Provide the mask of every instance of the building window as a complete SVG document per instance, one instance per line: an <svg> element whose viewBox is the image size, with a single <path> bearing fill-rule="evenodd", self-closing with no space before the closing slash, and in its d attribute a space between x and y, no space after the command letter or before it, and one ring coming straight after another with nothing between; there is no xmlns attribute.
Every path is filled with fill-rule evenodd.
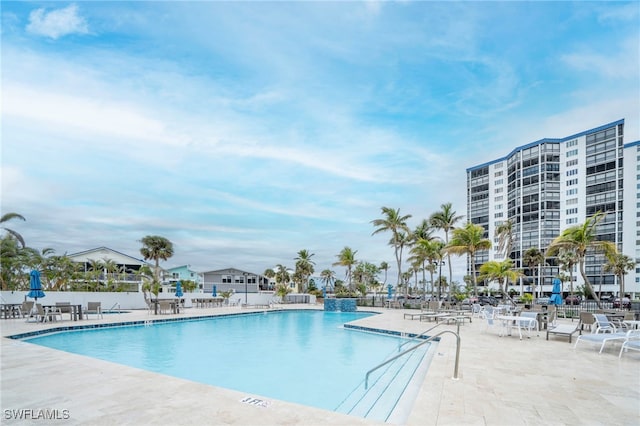
<svg viewBox="0 0 640 426"><path fill-rule="evenodd" d="M566 157L569 157L578 155L578 151L577 149L573 149L566 152Z"/></svg>
<svg viewBox="0 0 640 426"><path fill-rule="evenodd" d="M576 195L578 191L578 189L577 188L573 188L568 190L567 189L566 194L567 196L574 195Z"/></svg>
<svg viewBox="0 0 640 426"><path fill-rule="evenodd" d="M574 166L578 164L578 159L573 159L566 162L566 166L569 167Z"/></svg>
<svg viewBox="0 0 640 426"><path fill-rule="evenodd" d="M578 198L571 198L573 199L568 199L566 202L567 205L571 205L579 203L578 202Z"/></svg>
<svg viewBox="0 0 640 426"><path fill-rule="evenodd" d="M578 174L578 170L576 169L571 169L566 172L566 176L571 176L576 175Z"/></svg>
<svg viewBox="0 0 640 426"><path fill-rule="evenodd" d="M570 218L566 219L566 225L576 224L578 219L576 218Z"/></svg>
<svg viewBox="0 0 640 426"><path fill-rule="evenodd" d="M577 208L570 208L572 209L567 209L566 212L567 215L576 214L577 214L578 210Z"/></svg>
<svg viewBox="0 0 640 426"><path fill-rule="evenodd" d="M575 146L577 146L578 142L578 140L576 139L569 141L566 143L566 147L569 148Z"/></svg>
<svg viewBox="0 0 640 426"><path fill-rule="evenodd" d="M578 183L578 179L576 178L574 179L567 180L566 185L567 186L577 185Z"/></svg>

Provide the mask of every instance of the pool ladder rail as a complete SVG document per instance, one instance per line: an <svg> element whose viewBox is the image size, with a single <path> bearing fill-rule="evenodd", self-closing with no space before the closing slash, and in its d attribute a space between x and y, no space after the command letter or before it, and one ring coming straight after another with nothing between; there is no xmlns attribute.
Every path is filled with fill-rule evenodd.
<svg viewBox="0 0 640 426"><path fill-rule="evenodd" d="M397 349L398 353L368 371L360 387L356 389L337 407L335 411L370 419L386 422L391 418L400 400L413 376L417 371L425 358L433 355L429 348L429 343L446 333L454 334L457 339L456 364L453 378L457 380L458 376L459 342L460 343L459 333L449 330L444 330L432 336L426 334L443 324L437 324L422 333L400 343ZM383 371L370 385L370 374L385 367ZM404 346L420 341L420 342L403 351Z"/></svg>

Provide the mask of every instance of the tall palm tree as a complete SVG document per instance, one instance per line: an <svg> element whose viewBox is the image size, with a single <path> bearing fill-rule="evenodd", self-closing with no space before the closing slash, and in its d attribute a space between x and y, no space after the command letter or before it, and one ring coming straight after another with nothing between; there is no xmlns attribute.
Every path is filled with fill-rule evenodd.
<svg viewBox="0 0 640 426"><path fill-rule="evenodd" d="M463 228L454 228L452 234L452 238L445 248L447 254L452 253L458 255L468 255L471 266L471 274L473 279L474 289L474 295L478 296L477 287L477 277L475 263L475 257L478 251L490 249L492 245L490 240L484 238L484 227L468 222Z"/></svg>
<svg viewBox="0 0 640 426"><path fill-rule="evenodd" d="M380 263L379 269L384 271L385 273L384 281L383 282L383 286L386 286L387 276L389 265L386 261L384 261Z"/></svg>
<svg viewBox="0 0 640 426"><path fill-rule="evenodd" d="M167 238L160 236L151 235L143 237L140 241L143 245L140 252L145 260L150 259L155 262L154 277L156 284L160 284L159 263L160 259L165 261L173 256L174 252L173 245Z"/></svg>
<svg viewBox="0 0 640 426"><path fill-rule="evenodd" d="M511 281L515 281L520 277L521 273L513 269L513 264L511 259L505 259L502 261L488 261L480 267L480 277L484 279L493 280L497 281L499 285L501 294L503 295L503 298L511 300L511 298L506 291L505 284Z"/></svg>
<svg viewBox="0 0 640 426"><path fill-rule="evenodd" d="M637 262L628 256L618 252L608 255L607 262L604 267L605 271L613 273L618 278L620 289L620 301L625 295L624 276L635 268Z"/></svg>
<svg viewBox="0 0 640 426"><path fill-rule="evenodd" d="M339 260L332 264L335 266L341 266L346 267L346 277L348 281L348 287L351 292L353 290L352 285L352 268L357 262L355 257L357 250L353 250L349 247L344 247L341 251L337 256Z"/></svg>
<svg viewBox="0 0 640 426"><path fill-rule="evenodd" d="M570 294L572 297L574 292L573 281L573 276L574 266L578 263L578 258L574 250L566 249L560 249L557 258L560 267L562 271L569 273L570 290Z"/></svg>
<svg viewBox="0 0 640 426"><path fill-rule="evenodd" d="M449 232L455 228L456 223L462 220L463 216L456 214L452 207L451 202L440 205L441 210L436 212L431 215L429 220L434 227L445 232L445 244L449 245ZM449 272L449 282L452 283L452 268L450 256L447 252L447 260Z"/></svg>
<svg viewBox="0 0 640 426"><path fill-rule="evenodd" d="M439 258L441 261L442 253L441 253L444 243L438 239L433 239L429 240L425 239L418 239L409 252L413 255L407 259L411 262L420 262L423 278L423 294L426 295L426 278L425 273L429 270L432 286L432 292L433 290L433 275L435 271L435 263Z"/></svg>
<svg viewBox="0 0 640 426"><path fill-rule="evenodd" d="M513 243L513 237L514 225L512 221L508 219L496 227L494 235L498 238L498 244L497 251L503 254L504 259L509 259L511 254Z"/></svg>
<svg viewBox="0 0 640 426"><path fill-rule="evenodd" d="M294 259L296 262L296 270L300 273L303 286L302 291L305 292L308 284L309 278L314 272L314 267L315 263L310 259L315 255L304 248L297 253L297 257Z"/></svg>
<svg viewBox="0 0 640 426"><path fill-rule="evenodd" d="M4 223L14 219L19 219L25 222L25 218L19 214L15 213L4 213L0 218L0 224L4 224ZM17 239L21 244L23 249L25 246L25 242L23 237L17 232L11 229L7 228L3 226L0 226L0 229L4 229L8 233Z"/></svg>
<svg viewBox="0 0 640 426"><path fill-rule="evenodd" d="M539 289L543 288L542 287L541 277L542 265L545 261L545 255L540 249L535 247L531 247L524 252L523 257L523 262L528 265L533 272L533 267L538 266L538 282L540 285ZM533 278L533 292L534 298L537 294L536 289L536 282Z"/></svg>
<svg viewBox="0 0 640 426"><path fill-rule="evenodd" d="M393 234L389 244L393 245L395 257L397 262L398 274L397 283L401 283L402 257L402 250L407 241L406 235L411 232L407 224L407 220L413 216L409 215L400 215L400 209L394 209L387 207L382 207L381 210L383 215L383 219L376 219L370 222L377 228L372 234L373 235L383 232L389 231Z"/></svg>
<svg viewBox="0 0 640 426"><path fill-rule="evenodd" d="M598 212L583 223L566 229L557 237L553 241L549 247L547 253L550 254L555 254L561 249L565 249L574 250L578 258L579 270L588 291L594 298L599 308L601 308L601 302L598 296L593 289L591 284L586 275L585 268L585 262L587 251L591 250L603 252L607 257L616 252L615 244L609 241L601 241L596 239L596 228L598 224L604 217L603 212Z"/></svg>

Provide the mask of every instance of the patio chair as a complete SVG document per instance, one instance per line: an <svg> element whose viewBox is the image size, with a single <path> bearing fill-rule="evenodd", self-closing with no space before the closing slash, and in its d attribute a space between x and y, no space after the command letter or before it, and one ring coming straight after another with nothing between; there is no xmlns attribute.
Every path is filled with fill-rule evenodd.
<svg viewBox="0 0 640 426"><path fill-rule="evenodd" d="M85 313L87 316L87 320L89 317L89 315L96 315L96 319L99 318L103 318L103 316L101 308L101 302L88 302L87 307L86 311L85 309Z"/></svg>
<svg viewBox="0 0 640 426"><path fill-rule="evenodd" d="M519 316L522 317L527 318L531 318L537 321L534 322L536 323L530 322L527 328L529 329L529 334L531 331L533 323L534 325L535 323L536 330L539 336L539 332L540 326L538 320L538 313L536 312L529 311L525 312L521 312Z"/></svg>
<svg viewBox="0 0 640 426"><path fill-rule="evenodd" d="M52 307L46 310L44 308L40 303L36 304L37 320L43 322L50 322L55 321L59 317L62 321L62 314L58 308Z"/></svg>
<svg viewBox="0 0 640 426"><path fill-rule="evenodd" d="M32 312L34 303L33 301L24 301L20 307L20 313L22 317L27 319L29 322L29 318L33 317L35 322L35 315L32 316Z"/></svg>
<svg viewBox="0 0 640 426"><path fill-rule="evenodd" d="M594 320L594 324L597 328L592 333L616 333L617 329L613 322L610 321L605 314L593 314Z"/></svg>
<svg viewBox="0 0 640 426"><path fill-rule="evenodd" d="M627 352L629 350L635 350L640 351L640 330L629 330L627 333L627 339L623 343L619 354L619 358L621 357L623 352Z"/></svg>
<svg viewBox="0 0 640 426"><path fill-rule="evenodd" d="M73 320L73 310L71 306L70 302L56 302L55 304L62 314L69 314L69 321Z"/></svg>
<svg viewBox="0 0 640 426"><path fill-rule="evenodd" d="M592 329L594 322L595 324L595 319L592 313L588 312L580 312L579 319L579 321L581 325L581 329L582 331L586 325L590 331L594 330Z"/></svg>
<svg viewBox="0 0 640 426"><path fill-rule="evenodd" d="M170 301L163 300L159 302L158 303L158 312L161 314L168 314L172 313L171 305Z"/></svg>
<svg viewBox="0 0 640 426"><path fill-rule="evenodd" d="M473 318L474 317L480 317L481 313L481 312L483 308L480 304L474 303L471 309Z"/></svg>

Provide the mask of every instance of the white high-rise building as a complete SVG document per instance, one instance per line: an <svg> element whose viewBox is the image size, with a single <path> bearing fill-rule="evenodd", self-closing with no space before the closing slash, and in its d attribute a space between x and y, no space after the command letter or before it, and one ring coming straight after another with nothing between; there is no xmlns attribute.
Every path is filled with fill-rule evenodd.
<svg viewBox="0 0 640 426"><path fill-rule="evenodd" d="M467 219L486 228L485 237L492 241L493 249L477 254L477 267L490 260L502 260L505 256L497 250L496 228L509 219L513 226L513 243L510 255L516 268L521 268L527 276L517 285L511 287L519 293L531 291L531 284L535 283L537 292L548 295L552 292L552 279L561 273L556 258L547 258L541 273L542 288L538 284L538 268L523 263L523 255L529 248L538 248L544 252L555 237L568 227L580 224L599 211L607 213L596 229L597 238L614 242L620 252L640 262L640 141L624 144L624 119L559 139L544 139L518 147L504 157L467 169ZM604 295L618 295L619 285L615 276L602 270L606 261L601 253L588 253L586 260L586 274L596 293ZM640 268L637 264L635 269L625 276L625 292L633 297L640 294ZM576 266L573 273L574 288L585 284ZM565 295L569 287L568 283L564 287Z"/></svg>

